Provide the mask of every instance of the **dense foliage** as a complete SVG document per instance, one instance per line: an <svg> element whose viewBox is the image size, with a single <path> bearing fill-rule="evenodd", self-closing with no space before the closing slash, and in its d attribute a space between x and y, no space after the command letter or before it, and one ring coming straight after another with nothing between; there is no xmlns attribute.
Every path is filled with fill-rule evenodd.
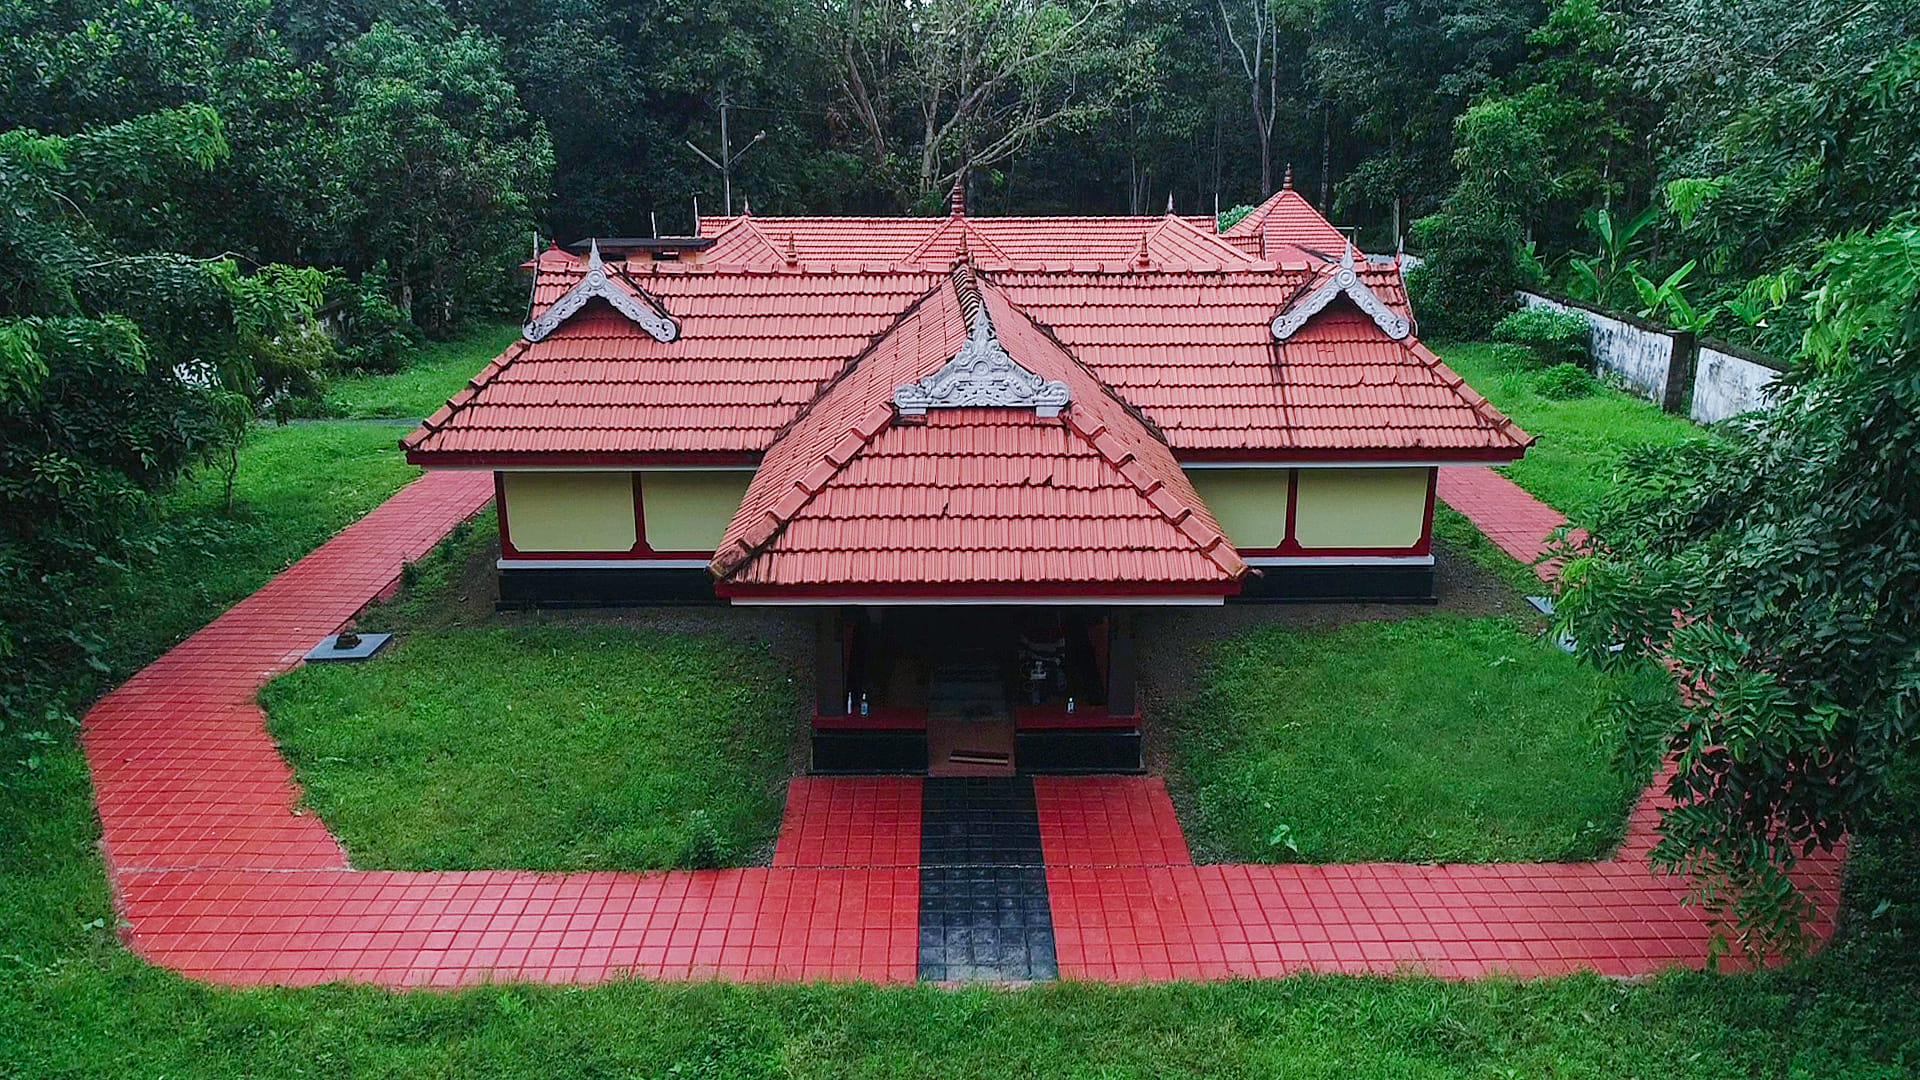
<svg viewBox="0 0 1920 1080"><path fill-rule="evenodd" d="M232 466L231 451L260 406L299 390L312 377L313 335L308 320L325 287L322 274L272 264L245 275L232 260L116 251L95 224L168 191L180 178L204 172L228 152L219 117L202 106L149 114L63 138L16 129L0 138L0 293L0 724L15 728L53 683L81 662L100 663L88 611L77 601L80 588L123 557L125 528L150 495L167 487L183 469L202 460Z"/></svg>
<svg viewBox="0 0 1920 1080"><path fill-rule="evenodd" d="M1838 242L1816 267L1803 365L1788 375L1774 409L1716 439L1634 456L1590 516L1592 539L1572 545L1560 603L1561 616L1591 660L1606 667L1654 659L1676 673L1681 688L1619 702L1628 755L1637 768L1670 756L1676 765L1657 859L1695 873L1708 901L1728 909L1754 944L1791 939L1804 907L1789 878L1796 860L1885 815L1893 778L1913 771L1920 706L1920 489L1912 465L1920 455L1920 218L1908 214L1884 229Z"/></svg>

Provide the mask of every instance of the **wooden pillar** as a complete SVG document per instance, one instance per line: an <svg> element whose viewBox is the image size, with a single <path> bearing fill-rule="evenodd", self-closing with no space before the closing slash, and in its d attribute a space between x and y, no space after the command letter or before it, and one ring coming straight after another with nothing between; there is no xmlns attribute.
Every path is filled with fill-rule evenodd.
<svg viewBox="0 0 1920 1080"><path fill-rule="evenodd" d="M840 611L834 607L819 610L816 616L816 711L818 715L836 716L845 714L846 673L845 668L845 645Z"/></svg>
<svg viewBox="0 0 1920 1080"><path fill-rule="evenodd" d="M1110 714L1117 716L1133 715L1137 711L1136 690L1136 652L1133 634L1133 614L1125 609L1114 609L1109 618L1108 677L1107 706Z"/></svg>

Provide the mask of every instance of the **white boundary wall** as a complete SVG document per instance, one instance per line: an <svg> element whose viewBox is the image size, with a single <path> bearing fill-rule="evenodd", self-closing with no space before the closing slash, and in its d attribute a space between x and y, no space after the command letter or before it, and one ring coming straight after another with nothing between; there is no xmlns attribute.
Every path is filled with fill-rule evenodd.
<svg viewBox="0 0 1920 1080"><path fill-rule="evenodd" d="M1675 357L1677 343L1674 335L1646 328L1585 308L1563 303L1531 292L1521 291L1518 296L1526 307L1545 308L1579 316L1587 321L1593 332L1592 343L1593 354L1599 367L1620 377L1641 395L1658 404L1664 402Z"/></svg>
<svg viewBox="0 0 1920 1080"><path fill-rule="evenodd" d="M1733 353L1721 350L1703 342L1700 346L1689 415L1697 423L1710 424L1765 407L1769 404L1764 389L1780 375L1777 370Z"/></svg>

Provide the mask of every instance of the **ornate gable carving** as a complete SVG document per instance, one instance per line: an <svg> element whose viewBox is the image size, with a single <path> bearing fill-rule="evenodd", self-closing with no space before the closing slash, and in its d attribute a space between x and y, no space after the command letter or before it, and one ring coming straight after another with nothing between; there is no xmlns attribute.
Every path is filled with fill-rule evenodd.
<svg viewBox="0 0 1920 1080"><path fill-rule="evenodd" d="M594 298L604 299L617 311L638 325L657 341L668 344L679 337L679 325L614 279L605 266L595 241L591 241L587 273L581 282L523 327L523 335L529 342L538 342L551 334Z"/></svg>
<svg viewBox="0 0 1920 1080"><path fill-rule="evenodd" d="M937 373L897 387L893 402L901 415L923 415L932 408L998 407L1031 408L1042 418L1056 417L1071 399L1065 383L1045 379L1016 362L996 338L991 320L983 306L975 311L968 341Z"/></svg>
<svg viewBox="0 0 1920 1080"><path fill-rule="evenodd" d="M1330 303L1336 296L1345 295L1366 314L1393 340L1403 340L1412 332L1409 322L1389 307L1359 278L1355 270L1353 246L1349 243L1344 250L1339 269L1322 285L1278 314L1271 323L1271 331L1276 340L1287 340Z"/></svg>

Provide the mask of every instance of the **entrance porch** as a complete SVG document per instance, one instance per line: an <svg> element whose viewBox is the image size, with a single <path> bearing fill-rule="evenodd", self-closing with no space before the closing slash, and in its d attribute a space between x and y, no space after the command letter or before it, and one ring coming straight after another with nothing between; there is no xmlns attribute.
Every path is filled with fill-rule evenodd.
<svg viewBox="0 0 1920 1080"><path fill-rule="evenodd" d="M987 776L1020 773L1127 772L1142 771L1132 612L1123 607L1054 605L874 606L823 608L817 616L815 713L812 728L811 769L817 773L923 773L933 776Z"/></svg>

